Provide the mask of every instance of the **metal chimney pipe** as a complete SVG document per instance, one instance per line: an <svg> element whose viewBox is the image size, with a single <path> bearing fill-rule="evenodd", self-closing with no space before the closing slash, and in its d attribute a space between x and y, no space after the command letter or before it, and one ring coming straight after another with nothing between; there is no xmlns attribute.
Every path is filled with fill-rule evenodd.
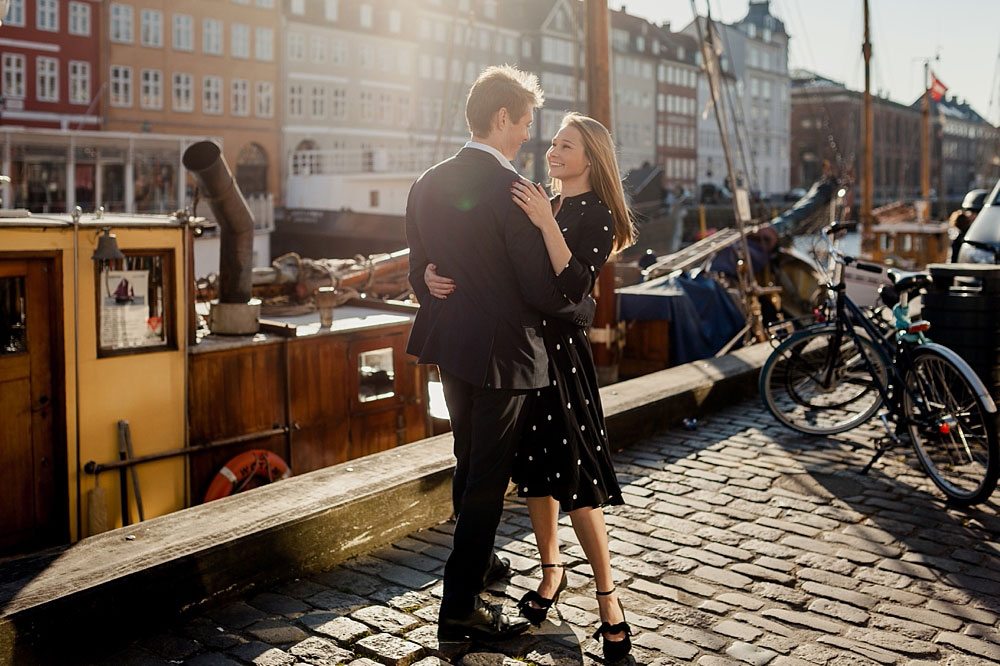
<svg viewBox="0 0 1000 666"><path fill-rule="evenodd" d="M207 201L220 227L220 254L219 299L220 303L235 303L246 304L252 298L252 276L254 223L252 214L222 154L219 145L212 141L200 141L190 146L185 150L182 161L184 166L193 176L203 196Z"/></svg>

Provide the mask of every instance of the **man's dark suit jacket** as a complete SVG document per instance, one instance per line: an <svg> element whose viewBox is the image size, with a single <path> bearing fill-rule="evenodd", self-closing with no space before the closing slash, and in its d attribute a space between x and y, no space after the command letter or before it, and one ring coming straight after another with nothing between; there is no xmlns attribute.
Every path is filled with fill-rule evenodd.
<svg viewBox="0 0 1000 666"><path fill-rule="evenodd" d="M544 317L557 317L587 328L593 322L594 304L590 297L574 305L554 287L554 274L541 234L511 198L510 186L519 176L501 165L494 156L482 150L466 147L453 157L429 169L411 186L406 209L406 234L410 252L409 280L420 304L406 350L422 363L435 364L450 374L475 386L498 389L532 389L548 385L548 359L540 332ZM456 281L456 290L443 300L431 296L424 282L424 271L429 262L436 264L438 273Z"/></svg>

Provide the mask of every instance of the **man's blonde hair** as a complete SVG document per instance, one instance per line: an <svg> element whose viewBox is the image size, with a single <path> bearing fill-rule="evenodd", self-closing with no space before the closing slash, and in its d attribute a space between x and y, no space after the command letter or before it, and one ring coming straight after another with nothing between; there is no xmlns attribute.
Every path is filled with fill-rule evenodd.
<svg viewBox="0 0 1000 666"><path fill-rule="evenodd" d="M544 102L544 95L539 85L537 76L524 72L510 65L490 66L482 72L470 89L466 105L466 117L469 128L474 137L487 137L492 131L494 117L501 108L506 108L513 121L518 122L535 108L541 107Z"/></svg>

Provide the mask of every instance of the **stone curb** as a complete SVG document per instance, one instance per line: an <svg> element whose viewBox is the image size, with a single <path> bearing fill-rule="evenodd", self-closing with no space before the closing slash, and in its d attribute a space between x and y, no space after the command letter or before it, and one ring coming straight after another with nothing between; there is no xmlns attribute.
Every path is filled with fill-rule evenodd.
<svg viewBox="0 0 1000 666"><path fill-rule="evenodd" d="M53 654L89 645L103 647L126 639L179 613L271 583L325 570L351 557L377 549L415 531L447 520L451 513L450 480L454 466L450 433L288 479L282 482L85 539L73 545L0 563L0 664L36 663ZM602 388L610 441L620 449L689 417L723 408L756 393L758 373L771 349L764 343L719 358L691 363Z"/></svg>

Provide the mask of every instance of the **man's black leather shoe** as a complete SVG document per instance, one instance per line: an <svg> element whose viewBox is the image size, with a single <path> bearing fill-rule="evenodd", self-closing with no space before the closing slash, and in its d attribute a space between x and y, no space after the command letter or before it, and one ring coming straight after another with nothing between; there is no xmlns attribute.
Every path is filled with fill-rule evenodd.
<svg viewBox="0 0 1000 666"><path fill-rule="evenodd" d="M510 576L511 571L511 567L509 559L500 557L494 553L492 557L491 563L484 577L484 587Z"/></svg>
<svg viewBox="0 0 1000 666"><path fill-rule="evenodd" d="M438 626L438 639L443 640L460 640L468 638L484 641L504 640L520 634L527 630L531 623L526 618L504 614L499 607L483 604L463 617L451 618L440 616Z"/></svg>

